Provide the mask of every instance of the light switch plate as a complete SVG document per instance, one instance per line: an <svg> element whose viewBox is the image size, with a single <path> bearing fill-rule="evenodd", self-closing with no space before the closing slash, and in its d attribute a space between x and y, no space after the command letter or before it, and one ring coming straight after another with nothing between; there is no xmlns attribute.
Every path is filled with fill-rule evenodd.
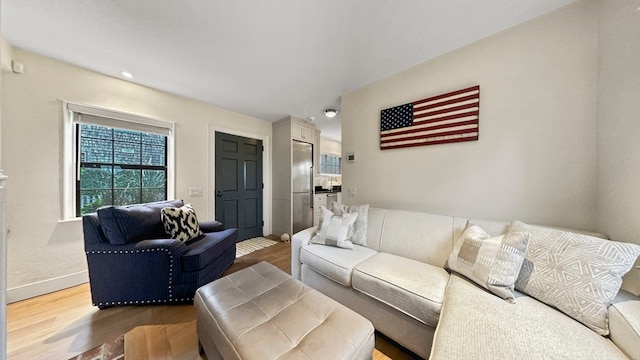
<svg viewBox="0 0 640 360"><path fill-rule="evenodd" d="M201 187L190 187L189 190L189 196L192 197L202 197L203 195L203 188Z"/></svg>
<svg viewBox="0 0 640 360"><path fill-rule="evenodd" d="M348 190L348 196L351 197L356 197L357 195L357 188L355 187L349 187Z"/></svg>

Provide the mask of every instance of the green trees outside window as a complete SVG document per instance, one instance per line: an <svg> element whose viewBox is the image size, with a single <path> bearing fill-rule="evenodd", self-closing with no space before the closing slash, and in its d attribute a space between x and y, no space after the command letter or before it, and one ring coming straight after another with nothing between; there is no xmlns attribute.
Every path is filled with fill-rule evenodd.
<svg viewBox="0 0 640 360"><path fill-rule="evenodd" d="M165 200L167 195L167 136L121 129L113 129L95 125L77 124L77 132L79 141L77 160L79 162L77 178L78 183L76 187L76 215L81 216L87 213L94 212L101 206L110 205L124 205Z"/></svg>

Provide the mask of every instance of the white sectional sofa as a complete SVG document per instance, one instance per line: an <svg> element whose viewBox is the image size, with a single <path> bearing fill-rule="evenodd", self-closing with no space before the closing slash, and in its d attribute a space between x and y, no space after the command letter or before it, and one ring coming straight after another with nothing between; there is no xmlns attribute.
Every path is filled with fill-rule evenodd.
<svg viewBox="0 0 640 360"><path fill-rule="evenodd" d="M306 229L292 236L292 276L315 288L360 313L371 321L377 330L423 358L446 359L640 359L640 299L621 290L608 310L609 336L602 336L565 314L523 293L515 291L515 304L505 301L465 278L445 270L445 265L456 241L465 228L467 219L416 212L370 208L368 214L366 246L355 245L353 250L309 243L317 228ZM508 231L509 222L472 220L490 235L497 236Z"/></svg>

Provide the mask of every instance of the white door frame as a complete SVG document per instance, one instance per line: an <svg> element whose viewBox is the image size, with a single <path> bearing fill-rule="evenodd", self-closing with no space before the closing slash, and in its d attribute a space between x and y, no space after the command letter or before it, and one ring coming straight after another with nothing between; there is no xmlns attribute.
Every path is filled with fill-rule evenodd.
<svg viewBox="0 0 640 360"><path fill-rule="evenodd" d="M259 134L237 129L230 128L209 124L209 141L208 146L209 162L208 180L210 192L208 191L208 219L215 218L215 203L216 199L215 192L215 133L219 132L249 138L261 140L264 146L263 157L263 181L264 185L263 194L263 218L264 222L263 231L264 236L272 233L272 201L271 170L272 166L271 161L271 144L269 135Z"/></svg>

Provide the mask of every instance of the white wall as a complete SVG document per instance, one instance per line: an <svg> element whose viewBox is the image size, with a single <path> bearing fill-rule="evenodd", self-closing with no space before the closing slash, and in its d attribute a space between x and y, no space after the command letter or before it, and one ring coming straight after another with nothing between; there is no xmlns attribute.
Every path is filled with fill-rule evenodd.
<svg viewBox="0 0 640 360"><path fill-rule="evenodd" d="M271 123L192 100L140 86L119 79L106 76L15 48L13 58L25 64L26 74L5 73L2 84L2 124L4 164L6 172L11 174L11 188L9 193L8 280L10 302L86 281L86 261L83 251L81 224L78 220L61 221L63 100L113 109L176 122L176 197L192 203L198 212L199 219L211 219L215 215L210 213L208 203L211 195L209 167L210 159L209 133L211 128L234 129L239 132L270 139L272 133ZM204 196L189 198L188 187L204 187Z"/></svg>
<svg viewBox="0 0 640 360"><path fill-rule="evenodd" d="M598 199L598 229L614 239L640 244L640 12L636 9L640 8L640 0L607 0L600 2L599 17L598 60L598 138L598 184L597 189ZM640 295L640 269L634 269L627 276L626 281L627 289Z"/></svg>
<svg viewBox="0 0 640 360"><path fill-rule="evenodd" d="M357 198L343 198L346 203L368 202L373 206L414 210L479 219L519 219L528 222L588 229L596 229L596 89L597 51L596 6L591 2L579 2L477 42L342 96L342 153L355 152L356 162L343 165L343 188L357 188ZM476 84L480 85L479 141L380 151L379 144L380 110Z"/></svg>
<svg viewBox="0 0 640 360"><path fill-rule="evenodd" d="M329 153L334 154L341 155L341 143L337 141L322 137L321 136L320 143L320 149L321 153Z"/></svg>
<svg viewBox="0 0 640 360"><path fill-rule="evenodd" d="M519 219L529 222L598 231L608 234L613 240L640 243L640 83L640 4L639 0L603 0L578 2L342 96L342 152L356 152L357 161L343 165L343 189L357 188L357 198L343 197L346 203L368 202L375 206L409 209L473 218L510 220ZM480 141L384 151L379 150L379 110L480 83ZM625 278L624 289L640 294L640 270L634 268Z"/></svg>

